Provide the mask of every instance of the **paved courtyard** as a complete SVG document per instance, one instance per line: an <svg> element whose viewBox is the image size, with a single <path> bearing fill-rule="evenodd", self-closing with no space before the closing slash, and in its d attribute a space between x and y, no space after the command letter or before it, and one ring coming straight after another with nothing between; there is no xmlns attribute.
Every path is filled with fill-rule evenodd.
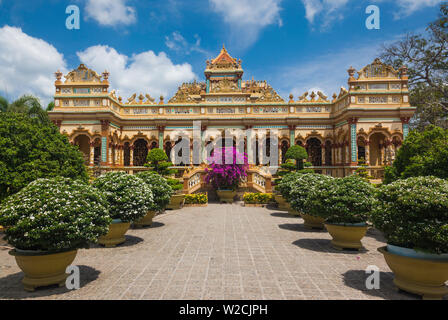
<svg viewBox="0 0 448 320"><path fill-rule="evenodd" d="M302 219L274 209L243 207L239 202L231 205L208 204L208 207L182 209L157 216L152 228L128 230L126 243L116 248L104 248L95 246L89 250L80 250L74 263L81 269L81 289L73 291L54 287L39 289L33 293L25 292L20 282L23 276L6 247L0 247L0 298L7 299L252 299L416 299L416 296L397 292L392 284L392 275L382 256L376 249L385 243L378 231L371 229L363 240L365 250L358 252L341 252L331 248L329 233L322 231L311 231L304 228ZM367 290L365 286L366 270L368 265L377 265L381 271L381 290Z"/></svg>

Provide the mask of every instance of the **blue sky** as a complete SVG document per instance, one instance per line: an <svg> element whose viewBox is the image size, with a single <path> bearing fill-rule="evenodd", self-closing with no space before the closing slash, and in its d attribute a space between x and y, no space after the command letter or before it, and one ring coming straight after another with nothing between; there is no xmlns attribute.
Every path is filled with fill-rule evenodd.
<svg viewBox="0 0 448 320"><path fill-rule="evenodd" d="M381 46L396 40L408 32L424 32L426 25L438 17L440 0L200 0L178 1L98 0L0 0L0 93L12 99L26 93L38 95L46 103L53 93L54 72L58 69L65 72L77 67L81 61L100 73L107 67L112 85L124 99L135 93L149 93L156 98L162 95L170 97L183 81L202 80L206 59L215 58L224 43L233 57L242 59L246 79L267 80L285 99L291 92L296 97L308 90L323 90L327 96L339 91L340 86L346 86L347 76L346 70L352 65L358 69L371 62L379 54ZM369 30L365 27L366 7L372 4L377 5L381 11L381 30ZM65 25L68 16L65 12L67 5L76 5L80 8L81 25L79 30L68 30Z"/></svg>

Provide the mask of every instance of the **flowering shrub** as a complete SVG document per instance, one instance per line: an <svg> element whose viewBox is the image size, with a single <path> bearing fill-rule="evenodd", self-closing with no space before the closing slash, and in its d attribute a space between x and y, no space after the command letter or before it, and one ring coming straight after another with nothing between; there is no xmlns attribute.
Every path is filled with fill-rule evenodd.
<svg viewBox="0 0 448 320"><path fill-rule="evenodd" d="M150 188L153 194L154 203L150 210L156 211L160 211L164 210L165 206L169 203L173 190L169 184L168 184L167 180L160 175L154 172L148 171L143 172L139 172L136 176L142 179Z"/></svg>
<svg viewBox="0 0 448 320"><path fill-rule="evenodd" d="M131 222L144 217L150 209L154 207L153 194L150 187L141 179L136 176L128 174L124 172L110 172L102 176L101 176L93 182L93 186L97 188L104 193L109 205L110 216L114 219L120 219L124 222Z"/></svg>
<svg viewBox="0 0 448 320"><path fill-rule="evenodd" d="M279 192L283 197L285 199L290 202L290 194L291 188L295 185L295 181L303 174L296 172L292 172L282 177L280 181L276 180L278 181L276 184L275 190Z"/></svg>
<svg viewBox="0 0 448 320"><path fill-rule="evenodd" d="M309 212L305 212L305 204L311 192L317 189L317 192L326 183L334 179L330 176L323 175L321 174L310 173L308 174L297 174L294 178L289 181L285 187L289 189L288 196L288 200L292 208L298 212L310 214Z"/></svg>
<svg viewBox="0 0 448 320"><path fill-rule="evenodd" d="M403 180L398 180L390 184L380 187L377 194L377 199L371 214L371 220L375 227L383 232L389 244L398 246L437 254L448 253L448 181L433 177L414 177Z"/></svg>
<svg viewBox="0 0 448 320"><path fill-rule="evenodd" d="M206 193L199 193L195 194L189 194L185 195L185 204L207 204L208 202L208 197Z"/></svg>
<svg viewBox="0 0 448 320"><path fill-rule="evenodd" d="M217 149L212 156L208 158L209 168L206 168L206 182L211 183L214 188L222 190L236 190L242 178L247 176L246 171L248 167L247 155L238 153L235 147L231 148L225 148Z"/></svg>
<svg viewBox="0 0 448 320"><path fill-rule="evenodd" d="M7 242L16 248L24 250L34 250L54 252L88 247L90 242L97 242L98 237L107 233L111 220L106 199L99 191L80 181L62 177L49 179L39 179L29 184L17 193L6 199L2 204L0 210L0 225L6 227L5 233Z"/></svg>
<svg viewBox="0 0 448 320"><path fill-rule="evenodd" d="M309 196L305 203L304 209L311 215L325 218L328 223L345 223L349 224L366 222L373 205L375 188L369 183L362 178L356 175L352 175L344 178L336 178L327 180L311 189Z"/></svg>
<svg viewBox="0 0 448 320"><path fill-rule="evenodd" d="M246 193L243 195L243 199L245 203L254 204L267 204L271 202L274 198L272 193Z"/></svg>

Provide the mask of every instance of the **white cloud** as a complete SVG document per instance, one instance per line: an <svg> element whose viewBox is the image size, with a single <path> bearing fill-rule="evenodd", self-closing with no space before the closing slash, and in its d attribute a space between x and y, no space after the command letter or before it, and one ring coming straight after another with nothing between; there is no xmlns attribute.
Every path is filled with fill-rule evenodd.
<svg viewBox="0 0 448 320"><path fill-rule="evenodd" d="M340 86L348 87L347 83L348 77L347 69L351 66L358 70L371 63L378 55L381 50L381 45L390 41L394 41L396 37L385 42L369 43L360 44L356 50L348 49L335 50L330 53L321 55L317 55L313 58L302 61L299 64L287 63L288 67L284 68L279 68L278 74L274 79L274 83L279 83L281 87L279 87L279 92L283 97L287 97L290 93L294 94L295 99L300 96L306 91L322 91L330 100L333 93L339 94Z"/></svg>
<svg viewBox="0 0 448 320"><path fill-rule="evenodd" d="M406 17L421 9L425 7L430 7L435 6L439 4L445 0L396 0L396 1L400 8L400 11L396 13L395 18L399 19L400 18Z"/></svg>
<svg viewBox="0 0 448 320"><path fill-rule="evenodd" d="M57 49L42 39L32 37L26 34L19 28L9 26L5 26L0 29L0 91L7 95L9 99L14 99L23 94L34 94L43 100L43 103L47 103L51 98L54 93L54 72L59 69L66 73L66 64L63 54L59 53Z"/></svg>
<svg viewBox="0 0 448 320"><path fill-rule="evenodd" d="M100 25L107 26L130 25L136 22L137 20L135 8L126 5L128 0L88 0L85 8L87 17L96 20Z"/></svg>
<svg viewBox="0 0 448 320"><path fill-rule="evenodd" d="M154 98L158 98L161 94L166 97L174 93L179 84L183 82L191 81L196 78L191 65L187 63L181 64L174 64L167 56L164 52L156 54L152 51L148 51L133 55L129 57L116 51L115 49L107 46L97 45L77 53L79 58L82 63L98 72L102 72L107 69L110 73L110 80L112 88L119 90L118 94L122 96L125 100L134 93L143 94L149 93Z"/></svg>
<svg viewBox="0 0 448 320"><path fill-rule="evenodd" d="M321 29L325 30L327 28L336 20L340 20L344 19L344 11L349 9L348 3L354 5L359 4L359 0L301 0L301 1L305 8L305 16L309 23L313 24L319 16L320 19ZM398 6L398 10L394 15L396 19L407 17L412 14L425 7L430 7L435 6L444 1L445 0L371 0L372 3L389 3ZM370 2L365 2L366 7Z"/></svg>
<svg viewBox="0 0 448 320"><path fill-rule="evenodd" d="M270 25L275 24L279 25L281 27L283 23L280 17L280 4L282 0L266 0L262 1L256 0L209 0L210 3L213 10L223 16L224 20L229 26L233 34L233 37L241 47L245 47L249 46L256 41L261 30Z"/></svg>
<svg viewBox="0 0 448 320"><path fill-rule="evenodd" d="M176 31L169 36L165 36L165 45L170 49L179 53L189 54L193 52L196 52L209 55L209 53L205 50L201 48L201 41L200 37L196 34L194 35L195 41L194 43L190 43L184 38L180 32Z"/></svg>

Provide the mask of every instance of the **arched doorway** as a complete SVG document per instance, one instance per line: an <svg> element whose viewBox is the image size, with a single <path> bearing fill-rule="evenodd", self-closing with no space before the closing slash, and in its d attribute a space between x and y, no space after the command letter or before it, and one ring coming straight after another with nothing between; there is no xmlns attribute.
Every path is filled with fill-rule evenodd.
<svg viewBox="0 0 448 320"><path fill-rule="evenodd" d="M357 142L358 150L357 148L358 158L358 162L364 162L367 160L366 157L366 142L364 137L360 137Z"/></svg>
<svg viewBox="0 0 448 320"><path fill-rule="evenodd" d="M93 145L94 149L94 164L95 166L99 166L101 162L101 141L98 137L97 140L96 138Z"/></svg>
<svg viewBox="0 0 448 320"><path fill-rule="evenodd" d="M289 148L289 144L288 141L284 140L281 143L282 162L283 163L287 162L286 161L286 152L287 152Z"/></svg>
<svg viewBox="0 0 448 320"><path fill-rule="evenodd" d="M171 162L172 162L171 155L172 145L173 144L169 141L165 143L165 149L164 147L165 153L166 153L168 157L168 161Z"/></svg>
<svg viewBox="0 0 448 320"><path fill-rule="evenodd" d="M85 164L88 165L90 161L90 139L88 136L84 135L78 135L74 140L74 145L78 146L79 150L82 152Z"/></svg>
<svg viewBox="0 0 448 320"><path fill-rule="evenodd" d="M124 166L130 166L130 143L125 141L123 149L123 154Z"/></svg>
<svg viewBox="0 0 448 320"><path fill-rule="evenodd" d="M384 143L386 139L386 137L383 133L379 132L372 134L369 139L370 163L371 166L379 166L383 165L383 155Z"/></svg>
<svg viewBox="0 0 448 320"><path fill-rule="evenodd" d="M322 166L322 151L321 142L319 139L315 138L310 138L307 142L306 147L309 158L309 160L313 165L314 166Z"/></svg>
<svg viewBox="0 0 448 320"><path fill-rule="evenodd" d="M148 153L148 144L146 140L142 139L139 139L134 142L134 166L144 166Z"/></svg>
<svg viewBox="0 0 448 320"><path fill-rule="evenodd" d="M332 166L332 145L331 141L327 140L325 144L325 165L328 166Z"/></svg>

